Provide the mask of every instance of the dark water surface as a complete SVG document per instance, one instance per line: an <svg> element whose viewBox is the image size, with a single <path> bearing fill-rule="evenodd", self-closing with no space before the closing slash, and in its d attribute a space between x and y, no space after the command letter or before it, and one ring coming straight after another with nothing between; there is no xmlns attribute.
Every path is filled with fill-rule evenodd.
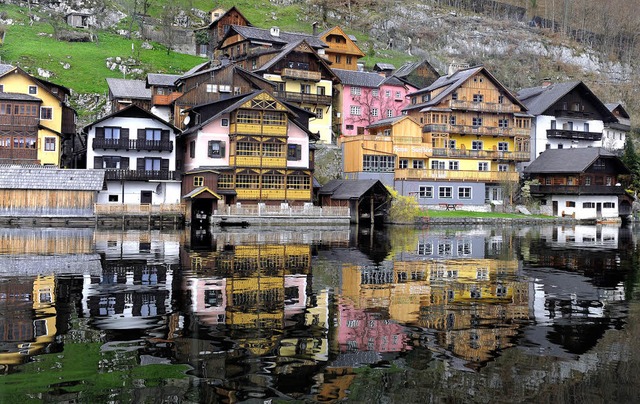
<svg viewBox="0 0 640 404"><path fill-rule="evenodd" d="M204 231L112 231L88 229L0 229L0 403L138 403L327 402L343 400L368 403L459 402L636 402L640 385L640 312L638 286L638 229L631 227L589 226L503 227L448 227L416 229L403 227L359 231L353 228L276 230L256 228Z"/></svg>

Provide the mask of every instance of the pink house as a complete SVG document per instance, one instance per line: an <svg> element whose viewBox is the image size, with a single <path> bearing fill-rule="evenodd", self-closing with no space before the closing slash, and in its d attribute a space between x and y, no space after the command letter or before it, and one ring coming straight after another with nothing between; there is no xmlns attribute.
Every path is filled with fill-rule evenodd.
<svg viewBox="0 0 640 404"><path fill-rule="evenodd" d="M382 119L398 116L402 114L402 109L409 104L406 94L418 90L406 82L392 75L386 78L385 74L338 69L334 69L334 73L341 79L342 91L338 94L339 99L339 114L338 119L340 136L354 136L360 134L365 134L366 127Z"/></svg>

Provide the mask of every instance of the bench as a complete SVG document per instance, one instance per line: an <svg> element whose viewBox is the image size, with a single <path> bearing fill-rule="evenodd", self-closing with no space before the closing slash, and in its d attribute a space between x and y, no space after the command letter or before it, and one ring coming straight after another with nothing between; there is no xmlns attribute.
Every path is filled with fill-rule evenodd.
<svg viewBox="0 0 640 404"><path fill-rule="evenodd" d="M440 207L447 211L453 210L457 210L458 207L462 206L461 204L449 203L439 203Z"/></svg>

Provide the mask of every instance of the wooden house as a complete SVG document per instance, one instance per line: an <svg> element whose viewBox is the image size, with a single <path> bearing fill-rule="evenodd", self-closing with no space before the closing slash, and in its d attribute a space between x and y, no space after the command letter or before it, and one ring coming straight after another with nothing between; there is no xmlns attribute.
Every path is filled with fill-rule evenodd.
<svg viewBox="0 0 640 404"><path fill-rule="evenodd" d="M253 26L234 5L228 10L218 8L211 10L210 14L211 22L205 27L201 28L195 31L207 32L207 41L202 43L197 43L196 54L206 56L210 58L215 58L213 51L219 47L221 41L232 25L241 26Z"/></svg>
<svg viewBox="0 0 640 404"><path fill-rule="evenodd" d="M34 118L38 120L37 129L37 138L35 143L36 159L32 157L33 152L29 155L28 160L44 165L60 166L63 159L63 146L65 141L71 140L75 133L76 111L67 104L71 92L68 88L31 76L19 67L4 64L0 64L0 93L4 93L2 103L5 108L0 111L0 115L12 115L12 118L4 118L1 125L5 131L0 136L4 143L0 148L6 149L9 140L13 148L34 148L32 143ZM29 101L24 97L15 104L6 98L11 96L20 98L18 94L30 96ZM35 108L37 103L34 99L40 99L39 106ZM27 137L21 135L13 136L19 132ZM26 127L32 128L25 132Z"/></svg>
<svg viewBox="0 0 640 404"><path fill-rule="evenodd" d="M180 137L181 163L184 172L189 173L192 179L183 182L183 195L205 185L208 175L196 174L205 171L214 176L217 171L217 184L208 181L206 187L224 198L221 202L226 205L241 203L253 205L260 203L271 205L285 203L299 205L312 202L313 150L309 144L318 138L308 131L296 112L265 91L256 91L252 93L233 96L187 110L188 117L185 130ZM211 212L219 207L214 205L206 209Z"/></svg>
<svg viewBox="0 0 640 404"><path fill-rule="evenodd" d="M75 28L89 28L90 22L91 14L78 12L73 12L66 14L65 19L67 24Z"/></svg>
<svg viewBox="0 0 640 404"><path fill-rule="evenodd" d="M151 110L152 91L147 86L146 82L142 80L133 80L125 79L107 78L108 92L108 99L111 105L111 114L134 104L146 110Z"/></svg>
<svg viewBox="0 0 640 404"><path fill-rule="evenodd" d="M392 75L419 89L427 87L440 77L440 73L425 59L421 60L422 61L407 62L393 72Z"/></svg>
<svg viewBox="0 0 640 404"><path fill-rule="evenodd" d="M601 148L572 148L568 149L552 149L546 150L524 170L525 177L537 182L530 186L530 194L540 202L542 212L557 217L570 216L579 219L609 219L630 215L632 199L626 194L624 186L624 177L631 173L616 154Z"/></svg>
<svg viewBox="0 0 640 404"><path fill-rule="evenodd" d="M363 180L332 180L325 184L318 193L321 206L338 206L349 207L351 214L351 223L357 223L367 222L370 223L382 223L386 218L390 206L391 194L381 181L373 179L367 179Z"/></svg>
<svg viewBox="0 0 640 404"><path fill-rule="evenodd" d="M34 96L26 94L0 92L0 162L7 164L40 164L38 157L37 143L38 137L40 118L38 113L42 100Z"/></svg>
<svg viewBox="0 0 640 404"><path fill-rule="evenodd" d="M469 205L482 201L501 204L510 199L509 184L515 184L519 178L515 163L529 160L530 117L525 106L484 67L478 66L457 71L439 78L430 86L410 94L410 103L404 111L420 123L426 140L431 142L432 153L422 159L414 159L414 165L404 168L396 167L396 187L425 200L420 202L427 205L438 203Z"/></svg>
<svg viewBox="0 0 640 404"><path fill-rule="evenodd" d="M346 34L338 25L321 33L317 36L329 47L325 51L326 59L331 63L331 67L335 69L358 70L358 60L366 55L356 44L355 37Z"/></svg>
<svg viewBox="0 0 640 404"><path fill-rule="evenodd" d="M182 95L177 89L176 82L181 76L180 75L164 74L158 74L148 73L146 80L146 88L151 89L151 107L150 111L162 119L168 122L172 122L173 115L172 110L173 101L177 98Z"/></svg>
<svg viewBox="0 0 640 404"><path fill-rule="evenodd" d="M94 205L97 201L97 196L104 186L105 174L103 170L88 171L84 170L60 169L52 167L3 165L0 169L0 215L22 217L63 216L71 217L92 216L94 212Z"/></svg>

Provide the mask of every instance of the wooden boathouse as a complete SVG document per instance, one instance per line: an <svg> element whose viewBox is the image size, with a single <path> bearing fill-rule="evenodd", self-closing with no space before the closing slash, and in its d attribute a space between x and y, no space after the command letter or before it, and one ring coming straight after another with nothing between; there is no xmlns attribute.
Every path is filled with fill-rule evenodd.
<svg viewBox="0 0 640 404"><path fill-rule="evenodd" d="M318 193L321 207L335 207L337 206L349 208L352 223L359 224L365 222L369 223L383 222L388 214L391 198L392 198L390 193L381 181L372 179L366 180L337 180L330 181L321 188Z"/></svg>

